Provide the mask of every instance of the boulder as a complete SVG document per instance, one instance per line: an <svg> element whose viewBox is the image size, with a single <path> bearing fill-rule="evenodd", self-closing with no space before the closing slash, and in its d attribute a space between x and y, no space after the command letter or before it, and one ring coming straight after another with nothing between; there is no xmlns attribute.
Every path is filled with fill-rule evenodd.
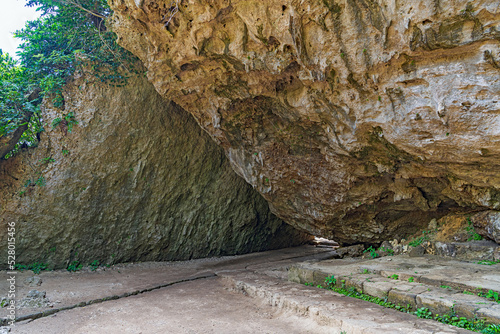
<svg viewBox="0 0 500 334"><path fill-rule="evenodd" d="M309 241L310 236L286 224L271 213L265 200L241 178L235 174L223 152L198 125L194 118L177 105L163 99L144 77L132 77L125 87L114 87L93 81L91 77L79 76L66 86L64 92L65 104L63 109L56 108L47 99L42 108L42 116L45 128L38 148L25 150L15 157L0 162L0 222L0 248L7 250L8 234L8 223L15 225L16 261L21 264L54 268L76 268L90 263L111 264L119 262L181 260L211 256L238 254L297 245ZM0 253L0 262L4 267L7 262L7 251Z"/></svg>

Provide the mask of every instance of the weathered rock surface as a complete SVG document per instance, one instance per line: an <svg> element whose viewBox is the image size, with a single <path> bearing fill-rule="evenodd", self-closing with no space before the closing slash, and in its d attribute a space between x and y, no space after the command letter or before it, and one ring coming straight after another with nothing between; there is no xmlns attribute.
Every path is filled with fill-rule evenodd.
<svg viewBox="0 0 500 334"><path fill-rule="evenodd" d="M14 158L0 162L0 218L2 225L0 232L1 264L7 264L7 222L16 222L16 263L44 262L51 267L66 267L76 261L84 265L96 260L103 264L132 261L163 260L175 260L226 254L235 254L300 244L310 237L285 224L271 213L265 200L244 181L233 172L223 152L185 111L161 98L145 78L131 79L129 85L121 88L88 83L82 76L66 88L64 111L45 104L42 112L46 129L38 148L26 151ZM51 125L57 117L63 120L54 129ZM79 122L69 131L74 120Z"/></svg>
<svg viewBox="0 0 500 334"><path fill-rule="evenodd" d="M148 77L160 94L178 104L193 115L197 121L224 149L234 169L265 197L276 214L297 228L344 243L375 242L403 236L427 225L430 220L458 210L500 209L500 26L500 8L495 0L411 1L334 0L298 1L216 0L178 1L179 10L169 23L171 1L149 0L110 0L114 13L113 28L119 36L119 43L137 55L148 68Z"/></svg>
<svg viewBox="0 0 500 334"><path fill-rule="evenodd" d="M486 211L477 214L471 217L471 220L475 229L477 233L484 237L488 239L494 240L498 244L500 244L500 211Z"/></svg>

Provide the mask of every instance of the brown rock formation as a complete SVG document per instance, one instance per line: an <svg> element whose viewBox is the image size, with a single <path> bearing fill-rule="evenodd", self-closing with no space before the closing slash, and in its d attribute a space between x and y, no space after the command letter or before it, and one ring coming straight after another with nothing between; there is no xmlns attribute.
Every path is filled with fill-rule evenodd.
<svg viewBox="0 0 500 334"><path fill-rule="evenodd" d="M84 265L96 260L102 264L131 261L172 260L241 253L290 246L302 243L310 237L285 224L271 213L264 199L232 171L222 151L185 111L161 98L146 79L131 79L128 85L121 88L89 83L82 77L66 87L64 111L45 104L42 111L46 131L38 148L27 150L13 158L0 162L0 220L2 224L0 231L0 248L7 250L7 223L16 222L16 263L44 262L52 267L66 267L75 260ZM7 264L7 251L0 255L1 264ZM51 125L57 117L62 121L54 129Z"/></svg>
<svg viewBox="0 0 500 334"><path fill-rule="evenodd" d="M193 115L197 121L225 151L234 170L263 195L277 215L295 227L345 243L381 241L389 237L402 236L428 224L430 220L452 212L500 208L500 42L500 9L496 0L419 1L325 0L320 1L274 0L221 0L177 1L179 10L169 23L171 0L110 0L115 13L112 25L119 37L119 43L137 55L148 68L148 78L162 96L172 100Z"/></svg>

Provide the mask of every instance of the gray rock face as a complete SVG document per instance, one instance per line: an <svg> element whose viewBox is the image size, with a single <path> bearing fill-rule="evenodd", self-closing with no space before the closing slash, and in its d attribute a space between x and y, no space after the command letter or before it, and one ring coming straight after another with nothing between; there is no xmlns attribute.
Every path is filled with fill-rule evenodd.
<svg viewBox="0 0 500 334"><path fill-rule="evenodd" d="M494 240L498 244L500 244L500 211L488 211L482 212L471 217L471 220L477 233L484 237L488 239Z"/></svg>
<svg viewBox="0 0 500 334"><path fill-rule="evenodd" d="M119 36L119 43L137 55L148 69L148 77L161 95L173 101L195 116L198 122L226 152L235 171L263 195L278 216L300 229L346 244L358 242L371 243L406 236L449 213L500 208L500 46L500 8L497 0L409 1L326 0L320 1L270 0L204 0L179 2L179 11L167 26L163 19L169 11L168 3L157 0L111 0L114 13L113 28Z"/></svg>
<svg viewBox="0 0 500 334"><path fill-rule="evenodd" d="M0 248L7 250L7 222L16 222L16 261L25 264L42 262L58 269L76 261L84 265L96 260L103 264L132 261L177 260L228 254L235 254L296 245L308 240L309 236L285 224L271 213L265 200L244 181L233 172L223 152L185 111L161 98L146 79L130 79L129 85L121 88L89 83L85 78L78 78L66 88L64 111L45 104L43 110L45 130L39 148L26 151L14 158L0 162L0 222ZM55 128L51 126L55 118L65 119ZM6 251L0 254L0 263L6 265ZM78 122L70 131L70 124L74 119Z"/></svg>

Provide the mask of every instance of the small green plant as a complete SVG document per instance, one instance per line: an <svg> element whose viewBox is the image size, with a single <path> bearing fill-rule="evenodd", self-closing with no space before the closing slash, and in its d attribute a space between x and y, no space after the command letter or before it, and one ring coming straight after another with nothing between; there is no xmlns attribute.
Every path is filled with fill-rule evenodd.
<svg viewBox="0 0 500 334"><path fill-rule="evenodd" d="M93 262L89 264L91 271L94 271L99 267L100 263L98 260L94 260Z"/></svg>
<svg viewBox="0 0 500 334"><path fill-rule="evenodd" d="M52 125L52 129L53 129L60 125L62 121L63 120L59 117L55 118L52 122L51 127Z"/></svg>
<svg viewBox="0 0 500 334"><path fill-rule="evenodd" d="M20 264L15 264L14 268L17 270L23 271L26 270L31 270L34 272L32 273L38 274L43 270L47 270L48 265L42 262L34 262L34 263L26 265Z"/></svg>
<svg viewBox="0 0 500 334"><path fill-rule="evenodd" d="M379 250L379 251L386 252L389 256L393 256L394 254L394 250L389 248L384 247L380 247Z"/></svg>
<svg viewBox="0 0 500 334"><path fill-rule="evenodd" d="M74 126L78 124L78 121L75 119L74 112L69 112L69 113L63 116L63 118L59 117L53 120L51 125L53 129L59 126L63 126L67 127L67 131L71 133Z"/></svg>
<svg viewBox="0 0 500 334"><path fill-rule="evenodd" d="M475 294L469 291L463 291L463 294L472 295L473 295Z"/></svg>
<svg viewBox="0 0 500 334"><path fill-rule="evenodd" d="M420 237L410 242L409 241L409 246L416 247L420 245L425 241L427 241L430 239L428 235L431 232L429 231L423 231L423 235Z"/></svg>
<svg viewBox="0 0 500 334"><path fill-rule="evenodd" d="M414 282L414 277L412 276L408 278L408 282Z"/></svg>
<svg viewBox="0 0 500 334"><path fill-rule="evenodd" d="M67 270L70 272L75 272L79 270L83 267L77 260L73 261L68 265Z"/></svg>
<svg viewBox="0 0 500 334"><path fill-rule="evenodd" d="M498 303L500 303L500 300L499 293L495 291L491 290L489 290L487 294L484 296L487 298L495 300Z"/></svg>
<svg viewBox="0 0 500 334"><path fill-rule="evenodd" d="M378 101L381 101L382 100L381 96L378 96Z"/></svg>
<svg viewBox="0 0 500 334"><path fill-rule="evenodd" d="M47 268L47 264L40 262L35 262L35 263L28 265L28 269L33 271L35 274L39 274L42 270L46 270Z"/></svg>
<svg viewBox="0 0 500 334"><path fill-rule="evenodd" d="M73 112L69 112L64 118L67 123L68 128L68 132L72 133L73 126L78 124L78 121L76 121L75 117Z"/></svg>
<svg viewBox="0 0 500 334"><path fill-rule="evenodd" d="M370 252L369 253L372 259L376 258L380 255L376 252L376 250L371 246L369 247L365 250L364 250L363 254L364 253Z"/></svg>
<svg viewBox="0 0 500 334"><path fill-rule="evenodd" d="M62 152L63 155L68 155L69 154L69 150L63 149Z"/></svg>
<svg viewBox="0 0 500 334"><path fill-rule="evenodd" d="M53 162L57 161L56 160L50 156L51 157L46 157L42 159L38 160L43 164L47 164Z"/></svg>
<svg viewBox="0 0 500 334"><path fill-rule="evenodd" d="M36 183L35 184L41 187L44 187L46 185L46 181L44 177L42 176L34 182Z"/></svg>
<svg viewBox="0 0 500 334"><path fill-rule="evenodd" d="M476 232L470 217L467 217L467 221L468 227L467 225L466 230L469 235L469 237L467 241L471 241L473 240L478 241L483 239L483 237Z"/></svg>
<svg viewBox="0 0 500 334"><path fill-rule="evenodd" d="M481 261L477 262L477 264L486 265L494 265L500 263L500 260L495 261L491 261L485 260L486 261Z"/></svg>
<svg viewBox="0 0 500 334"><path fill-rule="evenodd" d="M430 319L432 318L432 314L429 310L428 308L418 308L414 313L417 317L425 319Z"/></svg>
<svg viewBox="0 0 500 334"><path fill-rule="evenodd" d="M452 289L452 287L447 285L441 285L440 288L447 289Z"/></svg>
<svg viewBox="0 0 500 334"><path fill-rule="evenodd" d="M387 278L395 279L393 280L398 280L399 279L399 275L395 274L392 275Z"/></svg>
<svg viewBox="0 0 500 334"><path fill-rule="evenodd" d="M328 287L332 287L336 285L337 280L335 279L334 275L333 275L326 277L324 282L326 283L326 284L327 289Z"/></svg>
<svg viewBox="0 0 500 334"><path fill-rule="evenodd" d="M369 270L365 268L365 270L364 268L362 274L370 274L370 271Z"/></svg>

